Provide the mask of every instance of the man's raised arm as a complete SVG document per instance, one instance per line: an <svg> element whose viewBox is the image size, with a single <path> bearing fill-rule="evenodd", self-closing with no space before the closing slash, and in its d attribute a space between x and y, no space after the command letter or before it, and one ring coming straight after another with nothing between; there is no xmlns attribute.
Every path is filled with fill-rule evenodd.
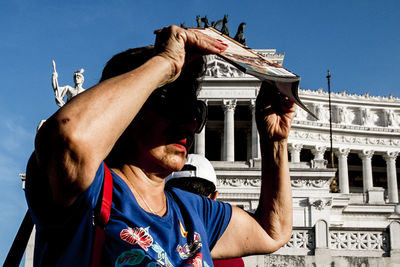
<svg viewBox="0 0 400 267"><path fill-rule="evenodd" d="M257 125L260 136L260 140L262 160L262 173L261 192L258 207L253 217L244 211L234 206L233 209L232 218L226 230L212 251L213 258L221 258L270 253L277 250L289 241L292 233L292 197L291 186L288 162L287 141L291 125L294 115L294 104L286 98L278 94L276 88L269 84L264 82L256 101L256 113Z"/></svg>

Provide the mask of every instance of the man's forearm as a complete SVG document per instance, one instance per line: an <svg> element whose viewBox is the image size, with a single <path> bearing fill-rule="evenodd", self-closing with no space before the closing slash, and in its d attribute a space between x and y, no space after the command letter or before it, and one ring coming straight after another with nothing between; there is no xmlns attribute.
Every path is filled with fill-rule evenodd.
<svg viewBox="0 0 400 267"><path fill-rule="evenodd" d="M262 178L260 199L258 208L256 212L256 217L268 234L275 240L282 240L285 244L290 237L292 230L292 195L288 161L287 142L287 138L280 141L261 140L262 166Z"/></svg>

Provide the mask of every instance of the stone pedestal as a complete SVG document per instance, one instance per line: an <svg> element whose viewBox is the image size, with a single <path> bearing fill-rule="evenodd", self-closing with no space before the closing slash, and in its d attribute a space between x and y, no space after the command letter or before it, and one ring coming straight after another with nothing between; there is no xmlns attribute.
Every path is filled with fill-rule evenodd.
<svg viewBox="0 0 400 267"><path fill-rule="evenodd" d="M380 187L373 187L367 190L367 203L372 204L385 204L384 197L384 188Z"/></svg>

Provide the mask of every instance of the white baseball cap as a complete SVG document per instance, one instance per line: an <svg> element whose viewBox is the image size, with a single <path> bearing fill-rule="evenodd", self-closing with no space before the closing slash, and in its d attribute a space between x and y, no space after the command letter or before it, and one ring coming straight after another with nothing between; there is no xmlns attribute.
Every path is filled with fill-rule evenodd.
<svg viewBox="0 0 400 267"><path fill-rule="evenodd" d="M201 178L211 182L216 186L216 174L214 168L208 159L200 155L196 154L188 154L187 159L182 171L174 172L169 175L166 179L166 182L173 179L184 178Z"/></svg>

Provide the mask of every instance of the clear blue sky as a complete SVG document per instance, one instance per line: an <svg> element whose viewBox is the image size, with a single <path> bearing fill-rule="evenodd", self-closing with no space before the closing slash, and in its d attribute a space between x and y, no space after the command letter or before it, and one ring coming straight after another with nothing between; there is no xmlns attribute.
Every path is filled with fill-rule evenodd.
<svg viewBox="0 0 400 267"><path fill-rule="evenodd" d="M338 92L345 90L349 93L380 95L386 96L391 93L400 98L399 86L396 81L400 72L400 1L345 0L327 1L316 0L244 1L200 1L104 0L47 0L6 0L0 2L0 75L1 79L0 122L0 263L3 261L26 210L26 206L18 174L25 171L26 162L33 149L35 129L40 120L47 118L57 109L51 88L52 58L56 61L60 85L73 84L72 77L74 70L85 68L85 78L84 89L94 85L99 78L104 63L115 53L129 48L154 43L153 30L167 25L184 23L188 26L195 26L195 15L208 16L210 21L221 19L224 14L229 14L229 30L234 35L240 22L247 22L245 33L250 48L275 48L280 53L285 53L285 66L302 77L301 88L310 89L326 88L326 73L329 68L332 74L332 90Z"/></svg>

